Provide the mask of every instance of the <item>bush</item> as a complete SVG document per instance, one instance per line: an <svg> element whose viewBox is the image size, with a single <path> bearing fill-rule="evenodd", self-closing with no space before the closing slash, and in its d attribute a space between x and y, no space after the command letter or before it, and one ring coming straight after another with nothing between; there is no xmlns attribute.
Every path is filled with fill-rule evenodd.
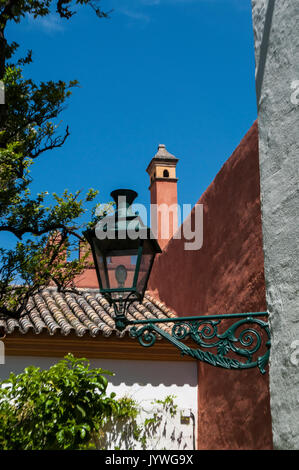
<svg viewBox="0 0 299 470"><path fill-rule="evenodd" d="M99 431L104 420L114 413L118 413L119 406L114 393L107 397L106 392L108 382L105 375L112 375L111 372L100 369L90 369L88 360L82 359L77 359L69 353L65 358L47 370L32 366L25 369L23 373L16 375L11 373L10 378L0 384L0 448L5 450L68 449L77 449L91 441L93 435Z"/></svg>

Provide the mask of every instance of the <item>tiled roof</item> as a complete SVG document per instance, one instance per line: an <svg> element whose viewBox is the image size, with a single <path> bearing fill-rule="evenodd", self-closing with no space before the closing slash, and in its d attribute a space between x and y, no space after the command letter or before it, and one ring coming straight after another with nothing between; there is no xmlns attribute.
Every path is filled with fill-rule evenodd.
<svg viewBox="0 0 299 470"><path fill-rule="evenodd" d="M102 335L108 338L112 333L123 336L129 332L129 326L124 332L120 333L115 329L114 317L114 310L109 305L106 299L96 290L81 289L80 294L68 293L60 293L55 289L47 289L33 296L30 300L28 305L29 313L24 315L20 319L6 318L0 318L0 329L7 335L17 332L24 334L31 332L37 334L47 331L49 335L60 334L66 336L73 332L78 336L90 335L94 337ZM174 313L169 310L165 305L146 293L142 303L136 302L129 307L129 312L128 319L143 320L149 318L155 318L162 319L175 317ZM158 325L166 331L170 331L172 323L163 323Z"/></svg>

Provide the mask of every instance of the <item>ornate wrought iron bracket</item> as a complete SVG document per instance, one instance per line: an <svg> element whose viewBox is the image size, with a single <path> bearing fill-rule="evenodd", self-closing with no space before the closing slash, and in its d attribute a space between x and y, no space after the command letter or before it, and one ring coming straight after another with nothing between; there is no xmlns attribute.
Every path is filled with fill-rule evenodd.
<svg viewBox="0 0 299 470"><path fill-rule="evenodd" d="M246 369L258 367L262 375L266 372L265 368L268 362L271 344L269 327L268 323L258 318L268 316L267 312L250 313L183 317L168 319L130 320L121 315L122 326L130 326L130 336L137 339L142 347L152 347L159 336L173 344L183 354L218 367L229 369ZM182 341L190 338L198 346L195 348L185 345ZM170 333L161 328L162 323L172 324ZM227 326L228 320L238 320L233 323ZM221 327L226 321L226 328ZM205 351L202 349L211 349Z"/></svg>
<svg viewBox="0 0 299 470"><path fill-rule="evenodd" d="M127 316L130 312L130 305L137 301L142 302L155 257L161 250L150 229L144 225L141 219L132 209L132 204L137 194L134 190L120 189L110 193L117 205L115 215L101 218L95 226L83 233L90 245L99 283L100 291L114 308L116 329L122 331L130 325L130 334L133 338L137 338L140 344L145 347L152 347L158 337L162 337L180 350L182 355L187 355L204 362L228 369L247 369L257 367L264 374L270 351L270 333L268 324L257 317L268 316L267 312L247 313L224 315L215 315L143 320L139 321ZM183 340L189 340L195 343L196 347L190 346L190 342L184 344ZM163 328L162 323L172 324L170 328ZM132 263L131 257L136 257L136 263ZM128 275L128 268L133 275Z"/></svg>

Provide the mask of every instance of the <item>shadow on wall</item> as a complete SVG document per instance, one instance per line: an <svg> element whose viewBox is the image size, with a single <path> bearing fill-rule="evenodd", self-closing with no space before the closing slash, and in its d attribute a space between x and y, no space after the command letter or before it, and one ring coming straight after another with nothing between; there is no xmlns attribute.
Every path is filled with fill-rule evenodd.
<svg viewBox="0 0 299 470"><path fill-rule="evenodd" d="M128 417L112 418L106 423L97 439L93 439L97 449L112 450L161 450L165 449L170 450L191 450L195 449L196 435L196 428L195 424L191 419L187 422L182 419L182 410L176 408L173 414L163 407L154 406L150 408L139 407L137 417Z"/></svg>
<svg viewBox="0 0 299 470"><path fill-rule="evenodd" d="M109 377L109 382L115 386L122 384L130 386L135 384L146 385L157 387L161 385L168 386L175 385L181 387L186 386L197 387L197 365L196 361L192 362L181 363L161 361L138 361L128 360L118 361L106 359L90 359L91 367L98 367L112 372L116 375ZM17 374L23 372L26 367L32 365L46 369L58 362L59 358L54 358L26 356L21 357L17 356L6 356L4 365L0 365L0 379L3 380L9 377L11 371ZM148 354L151 354L149 350Z"/></svg>
<svg viewBox="0 0 299 470"><path fill-rule="evenodd" d="M197 361L182 363L158 361L130 361L128 360L118 361L97 359L99 360L90 360L92 367L101 367L105 369L113 371L115 375L109 379L110 383L115 386L120 384L133 385L137 383L143 386L148 385L156 387L163 385L168 386L175 385L181 387L188 385L191 387L197 387L198 382L197 375ZM150 356L150 351L148 353Z"/></svg>

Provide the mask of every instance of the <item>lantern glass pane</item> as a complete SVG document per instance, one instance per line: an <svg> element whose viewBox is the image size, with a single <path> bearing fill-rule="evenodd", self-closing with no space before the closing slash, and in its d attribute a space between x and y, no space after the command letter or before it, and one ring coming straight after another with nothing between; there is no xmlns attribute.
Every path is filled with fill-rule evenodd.
<svg viewBox="0 0 299 470"><path fill-rule="evenodd" d="M105 289L109 288L108 283L107 271L106 266L106 258L100 250L97 244L95 242L94 244L95 253L96 259L96 264L98 268L98 272L100 277L100 288Z"/></svg>
<svg viewBox="0 0 299 470"><path fill-rule="evenodd" d="M136 267L137 253L137 249L129 249L131 250L111 251L107 252L106 255L107 273L108 279L109 289L116 289L120 288L127 289L132 289L133 283Z"/></svg>
<svg viewBox="0 0 299 470"><path fill-rule="evenodd" d="M143 249L138 276L137 281L137 291L141 294L143 294L146 287L146 286L151 269L155 254L150 243L146 239L144 242Z"/></svg>

